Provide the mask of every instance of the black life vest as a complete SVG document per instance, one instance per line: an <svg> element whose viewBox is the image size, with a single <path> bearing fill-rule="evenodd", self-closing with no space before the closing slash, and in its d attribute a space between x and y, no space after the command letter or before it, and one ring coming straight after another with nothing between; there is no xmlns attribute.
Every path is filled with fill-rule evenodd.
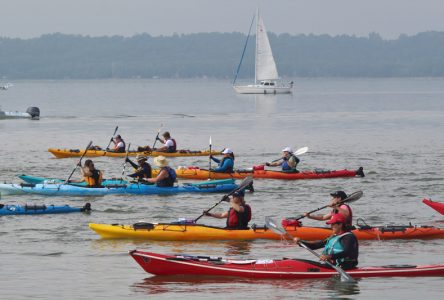
<svg viewBox="0 0 444 300"><path fill-rule="evenodd" d="M156 186L161 187L170 187L174 186L174 183L177 177L175 170L167 166L160 169L162 172L162 170L166 170L167 171L169 176L167 178L160 180L159 179L156 183Z"/></svg>

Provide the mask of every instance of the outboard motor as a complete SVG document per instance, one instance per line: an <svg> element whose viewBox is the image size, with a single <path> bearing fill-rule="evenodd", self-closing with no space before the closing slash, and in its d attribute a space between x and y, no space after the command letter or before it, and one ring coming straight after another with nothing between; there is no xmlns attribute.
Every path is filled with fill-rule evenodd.
<svg viewBox="0 0 444 300"><path fill-rule="evenodd" d="M38 120L40 116L40 109L37 107L28 107L28 110L27 108L26 113L30 114L32 119L34 120Z"/></svg>

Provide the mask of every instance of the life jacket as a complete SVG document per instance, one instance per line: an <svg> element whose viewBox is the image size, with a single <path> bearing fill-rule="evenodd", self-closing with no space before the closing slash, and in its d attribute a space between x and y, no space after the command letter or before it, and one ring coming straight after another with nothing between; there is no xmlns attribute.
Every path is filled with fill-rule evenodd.
<svg viewBox="0 0 444 300"><path fill-rule="evenodd" d="M347 235L353 235L353 233L351 232L346 232L340 235L335 235L331 237L328 239L326 244L322 253L325 255L329 255L338 254L344 251L345 250L340 242L341 238ZM347 258L340 258L336 260L336 265L340 265L345 262L356 261L356 259L354 258L349 258L345 257Z"/></svg>
<svg viewBox="0 0 444 300"><path fill-rule="evenodd" d="M177 144L175 140L175 139L170 138L169 141L170 139L173 143L173 146L169 146L167 149L167 152L176 152L177 148Z"/></svg>
<svg viewBox="0 0 444 300"><path fill-rule="evenodd" d="M223 165L225 160L231 160L232 162L230 166L228 166L228 168L222 172L227 173L233 173L234 171L233 164L234 166L234 161L232 157L223 157L219 165L220 166L222 166Z"/></svg>
<svg viewBox="0 0 444 300"><path fill-rule="evenodd" d="M290 154L290 157L286 158L285 157L281 166L283 171L296 171L296 168L299 162L300 162L299 158L294 155L295 154ZM293 156L294 158L296 163L294 167L291 167L288 163L288 162Z"/></svg>
<svg viewBox="0 0 444 300"><path fill-rule="evenodd" d="M91 171L92 175L90 176L85 176L84 179L87 184L88 187L101 187L102 180L103 180L101 172L98 170L95 170Z"/></svg>
<svg viewBox="0 0 444 300"><path fill-rule="evenodd" d="M142 172L141 175L143 176L137 176L140 178L151 178L152 176L152 170L151 165L145 162L142 166L139 166L136 170L136 172ZM148 173L144 171L146 170L149 170L149 174L146 174Z"/></svg>
<svg viewBox="0 0 444 300"><path fill-rule="evenodd" d="M119 147L117 147L117 144L114 150L117 152L125 152L126 150L126 144L122 138L121 141L123 145Z"/></svg>
<svg viewBox="0 0 444 300"><path fill-rule="evenodd" d="M353 216L352 211L349 205L345 203L344 203L340 205L340 208L344 208L341 206L345 206L349 213L349 217L347 218L346 219L347 222L346 225L350 226L354 225L352 224ZM333 211L334 213L338 213L338 210L334 209Z"/></svg>
<svg viewBox="0 0 444 300"><path fill-rule="evenodd" d="M156 182L156 186L161 187L170 187L174 186L174 182L176 181L177 176L175 170L167 166L160 169L161 171L164 169L167 171L169 176L167 178L160 180Z"/></svg>
<svg viewBox="0 0 444 300"><path fill-rule="evenodd" d="M228 212L227 223L227 228L240 229L247 229L248 227L248 223L251 219L251 207L247 204L243 205L240 206L244 207L244 212L238 212L232 208L230 208Z"/></svg>

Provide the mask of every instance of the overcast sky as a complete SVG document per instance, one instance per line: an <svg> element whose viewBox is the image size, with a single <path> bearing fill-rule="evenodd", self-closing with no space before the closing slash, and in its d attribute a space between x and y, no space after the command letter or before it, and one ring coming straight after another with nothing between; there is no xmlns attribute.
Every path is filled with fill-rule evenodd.
<svg viewBox="0 0 444 300"><path fill-rule="evenodd" d="M136 34L147 33L156 36L176 33L219 32L247 32L251 19L258 5L268 31L277 33L304 34L323 34L338 35L342 34L366 36L371 32L376 32L389 39L396 38L401 34L413 35L419 32L432 30L437 31L444 31L444 0L159 0L155 1L149 0L0 0L0 37L28 38L56 32L94 36L113 35L131 36Z"/></svg>

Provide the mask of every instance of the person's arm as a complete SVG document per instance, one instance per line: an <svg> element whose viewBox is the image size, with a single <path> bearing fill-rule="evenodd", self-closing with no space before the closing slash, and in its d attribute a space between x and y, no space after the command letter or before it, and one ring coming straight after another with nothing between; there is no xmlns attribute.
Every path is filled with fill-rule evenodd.
<svg viewBox="0 0 444 300"><path fill-rule="evenodd" d="M221 160L218 159L212 156L209 157L215 162L219 164Z"/></svg>
<svg viewBox="0 0 444 300"><path fill-rule="evenodd" d="M207 216L215 217L213 218L223 219L228 217L228 212L219 213L215 213L205 212L203 213Z"/></svg>
<svg viewBox="0 0 444 300"><path fill-rule="evenodd" d="M331 213L328 213L324 215L312 215L308 213L305 213L304 216L310 219L321 221L328 220L331 218Z"/></svg>
<svg viewBox="0 0 444 300"><path fill-rule="evenodd" d="M126 162L130 163L131 165L134 169L138 169L138 165L132 161L128 158L126 158Z"/></svg>
<svg viewBox="0 0 444 300"><path fill-rule="evenodd" d="M319 249L325 246L327 242L327 239L318 241L308 241L302 240L299 238L294 238L294 241L297 243L302 243L308 247L310 249L314 250Z"/></svg>
<svg viewBox="0 0 444 300"><path fill-rule="evenodd" d="M283 162L282 159L281 160L274 162L268 163L267 161L266 166L281 166Z"/></svg>

